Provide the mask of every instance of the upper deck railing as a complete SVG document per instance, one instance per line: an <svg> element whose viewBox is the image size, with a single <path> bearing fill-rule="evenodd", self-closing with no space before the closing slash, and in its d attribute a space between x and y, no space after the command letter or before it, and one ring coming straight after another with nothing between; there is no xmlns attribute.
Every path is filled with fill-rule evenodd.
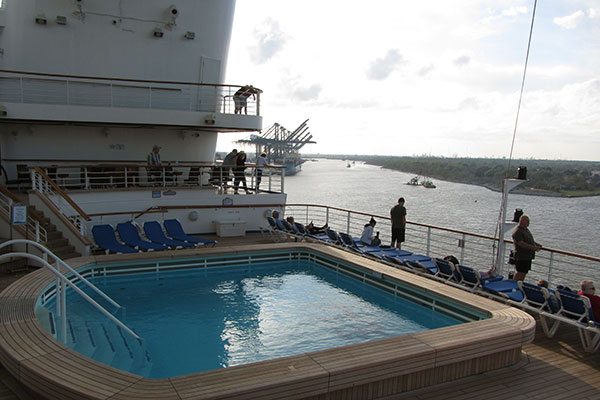
<svg viewBox="0 0 600 400"><path fill-rule="evenodd" d="M429 256L442 258L453 254L462 264L483 270L489 270L495 262L498 245L498 238L453 229L407 221L406 242L402 244L402 249ZM590 279L600 281L600 258L545 247L536 254L532 270L526 279L545 279L552 285L560 284L569 286L574 289L579 287L581 280ZM378 221L374 231L379 231L383 246L391 243L391 221L389 216L376 215L328 206L308 204L287 204L284 211L285 216L293 216L297 222L305 224L312 221L317 227L327 223L331 229L347 233L355 237L360 237L364 226L372 216ZM505 240L505 260L508 260L508 253L513 247L511 240ZM499 273L506 275L514 268L510 265L503 265Z"/></svg>
<svg viewBox="0 0 600 400"><path fill-rule="evenodd" d="M54 183L57 188L64 190L83 190L155 187L165 188L170 187L204 187L220 189L233 186L235 173L229 168L224 166L220 163L210 164L166 162L159 166L150 166L145 163L119 162L113 161L105 164L88 164L70 163L32 166L28 168L38 171L32 175L32 189L42 192L50 190L50 180ZM246 164L244 175L251 194L266 193L284 193L284 187L285 167L278 165L263 166L260 188L260 192L255 191L258 170L255 164Z"/></svg>
<svg viewBox="0 0 600 400"><path fill-rule="evenodd" d="M155 81L53 74L46 74L6 70L0 70L0 101L19 103L84 106L118 108L154 109L235 114L234 94L243 86L167 81ZM247 108L244 114L260 116L260 90L253 95L247 98Z"/></svg>

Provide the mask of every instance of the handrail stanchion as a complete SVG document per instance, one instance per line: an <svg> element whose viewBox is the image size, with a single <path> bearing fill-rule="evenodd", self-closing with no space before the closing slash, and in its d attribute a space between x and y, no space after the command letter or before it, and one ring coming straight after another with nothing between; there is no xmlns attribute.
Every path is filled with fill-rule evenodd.
<svg viewBox="0 0 600 400"><path fill-rule="evenodd" d="M351 217L351 213L349 210L347 213L347 220L346 233L349 234L350 230Z"/></svg>
<svg viewBox="0 0 600 400"><path fill-rule="evenodd" d="M461 236L461 246L460 260L461 264L464 263L464 258L466 241L466 237L464 233Z"/></svg>
<svg viewBox="0 0 600 400"><path fill-rule="evenodd" d="M550 252L549 268L548 273L548 286L550 287L552 283L553 262L553 258L554 252Z"/></svg>
<svg viewBox="0 0 600 400"><path fill-rule="evenodd" d="M425 255L429 257L430 256L431 242L431 227L428 227L427 230L426 249L426 253Z"/></svg>

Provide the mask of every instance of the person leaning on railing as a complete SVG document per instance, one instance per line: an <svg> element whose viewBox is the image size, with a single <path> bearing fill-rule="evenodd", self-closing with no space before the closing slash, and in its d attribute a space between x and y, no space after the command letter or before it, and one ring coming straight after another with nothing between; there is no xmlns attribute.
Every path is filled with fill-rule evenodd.
<svg viewBox="0 0 600 400"><path fill-rule="evenodd" d="M148 176L148 180L153 182L161 179L162 174L161 167L162 164L159 151L160 153L161 146L154 145L151 152L147 155L147 162L148 166L147 168Z"/></svg>

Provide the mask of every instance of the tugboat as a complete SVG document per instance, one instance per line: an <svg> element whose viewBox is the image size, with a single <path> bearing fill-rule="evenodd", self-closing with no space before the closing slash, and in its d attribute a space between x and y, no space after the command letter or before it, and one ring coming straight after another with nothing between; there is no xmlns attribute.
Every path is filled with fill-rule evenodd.
<svg viewBox="0 0 600 400"><path fill-rule="evenodd" d="M436 188L436 186L428 177L421 182L422 183L420 184L426 188Z"/></svg>
<svg viewBox="0 0 600 400"><path fill-rule="evenodd" d="M416 186L420 185L419 180L419 176L412 177L410 181L406 183L407 185Z"/></svg>

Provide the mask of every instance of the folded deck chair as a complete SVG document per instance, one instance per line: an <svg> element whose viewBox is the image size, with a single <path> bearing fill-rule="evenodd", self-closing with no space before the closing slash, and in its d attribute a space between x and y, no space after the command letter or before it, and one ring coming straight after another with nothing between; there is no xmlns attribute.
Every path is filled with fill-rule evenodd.
<svg viewBox="0 0 600 400"><path fill-rule="evenodd" d="M576 321L579 335L583 345L585 352L596 352L600 346L600 323L594 320L594 314L589 299L585 296L568 291L557 289L556 293L561 304L561 314L570 319Z"/></svg>
<svg viewBox="0 0 600 400"><path fill-rule="evenodd" d="M166 245L172 248L194 247L194 244L189 243L182 241L167 238L164 233L160 224L156 221L146 221L143 226L144 232L147 238L153 242Z"/></svg>
<svg viewBox="0 0 600 400"><path fill-rule="evenodd" d="M552 338L556 332L560 324L560 320L554 317L560 309L560 305L557 297L546 288L521 281L517 281L519 286L524 295L525 303L535 309L539 310L538 313L543 330L547 337Z"/></svg>
<svg viewBox="0 0 600 400"><path fill-rule="evenodd" d="M137 228L130 222L126 222L117 224L117 230L122 241L126 244L130 246L134 247L138 249L150 251L159 250L164 250L168 249L168 246L143 240L139 235Z"/></svg>
<svg viewBox="0 0 600 400"><path fill-rule="evenodd" d="M215 240L199 238L190 236L185 233L180 222L176 219L168 219L164 220L163 224L168 235L172 238L176 240L183 241L189 243L195 244L210 245L215 246L217 242Z"/></svg>
<svg viewBox="0 0 600 400"><path fill-rule="evenodd" d="M92 227L92 234L97 245L105 250L107 254L112 253L120 254L125 253L136 253L140 251L133 248L125 245L119 242L116 237L114 230L111 225L106 224L101 225L96 225Z"/></svg>

